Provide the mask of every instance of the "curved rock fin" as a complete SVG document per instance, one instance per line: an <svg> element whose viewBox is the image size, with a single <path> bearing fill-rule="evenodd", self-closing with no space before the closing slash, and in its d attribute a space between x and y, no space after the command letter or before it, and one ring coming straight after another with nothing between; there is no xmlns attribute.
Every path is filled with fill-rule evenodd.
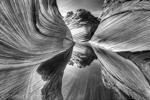
<svg viewBox="0 0 150 100"><path fill-rule="evenodd" d="M125 93L130 96L136 100L137 100L137 97L140 100L149 100L150 91L150 87L147 81L142 73L135 64L128 60L109 50L102 49L92 45L93 48L95 52L98 57L99 60L102 65L102 69L103 69L109 74L111 78L111 82L113 85L115 87L121 90Z"/></svg>

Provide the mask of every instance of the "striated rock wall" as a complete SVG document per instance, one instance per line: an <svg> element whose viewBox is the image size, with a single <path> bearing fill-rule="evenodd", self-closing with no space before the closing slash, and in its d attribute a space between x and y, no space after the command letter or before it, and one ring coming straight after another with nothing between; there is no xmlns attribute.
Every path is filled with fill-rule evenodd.
<svg viewBox="0 0 150 100"><path fill-rule="evenodd" d="M58 10L56 0L1 0L0 3L0 72L0 100L62 100L65 98L70 98L70 93L73 99L86 99L94 100L92 99L117 100L150 100L150 89L149 66L150 34L149 36L150 28L150 2L148 1L135 0L125 1L105 1L101 23L87 11L83 9L79 9L75 14L73 12L69 12L65 18L66 24L64 22ZM64 71L68 62L72 56L72 52L76 52L75 55L77 58L83 59L83 67L90 64L97 57L101 66L86 69L77 73L77 68L72 74L71 79L68 79L67 71ZM68 85L71 92L67 92L64 80ZM76 42L75 47L79 53L74 50L73 51L74 41ZM85 93L84 95L78 95L78 91ZM62 82L63 75L67 78L63 80L64 84ZM116 95L112 89L114 89L118 97L114 96ZM113 98L104 97L108 95ZM104 85L109 88L109 89L104 88ZM89 59L92 55L93 59ZM76 89L72 88L72 84ZM74 77L76 73L77 77ZM81 84L85 82L85 85ZM77 88L79 86L82 88ZM80 96L85 96L84 98Z"/></svg>
<svg viewBox="0 0 150 100"><path fill-rule="evenodd" d="M61 79L63 71L69 59L72 52L72 48L74 44L71 34L68 28L62 19L57 7L56 0L0 0L0 100L53 100L56 98L62 98L60 90L61 84Z"/></svg>
<svg viewBox="0 0 150 100"><path fill-rule="evenodd" d="M150 38L150 32L149 34L150 24L149 20L150 18L150 4L149 0L115 0L106 0L103 7L103 13L101 18L101 22L96 31L90 42L96 54L97 55L102 66L102 70L104 82L107 86L112 88L117 91L120 96L120 100L124 99L127 100L133 99L138 100L150 100L150 95L149 74L149 62Z"/></svg>

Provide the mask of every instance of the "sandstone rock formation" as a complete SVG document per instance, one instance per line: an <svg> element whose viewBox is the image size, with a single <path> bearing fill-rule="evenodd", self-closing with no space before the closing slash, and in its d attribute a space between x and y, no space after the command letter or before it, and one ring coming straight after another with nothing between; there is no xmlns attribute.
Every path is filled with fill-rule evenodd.
<svg viewBox="0 0 150 100"><path fill-rule="evenodd" d="M110 100L150 100L149 55L149 50L150 12L150 5L149 1L129 0L120 1L122 0L111 0L105 1L100 25L98 20L87 11L83 9L79 9L75 14L73 12L69 12L65 18L66 24L64 22L58 10L56 0L1 0L0 3L0 73L0 99L3 100L69 100ZM75 59L81 59L78 61L83 67L87 66L86 68L80 69L74 66L66 66L69 60L75 57ZM96 58L98 58L99 62L97 66L92 67L88 65ZM94 57L91 60L90 57Z"/></svg>
<svg viewBox="0 0 150 100"><path fill-rule="evenodd" d="M59 99L61 98L61 93L59 93L59 84L61 80L63 70L65 67L72 52L72 47L74 44L71 34L68 28L62 19L57 7L56 0L1 0L0 3L0 67L0 99L3 100L45 100L49 100L55 97ZM58 70L61 73L58 76Z"/></svg>
<svg viewBox="0 0 150 100"><path fill-rule="evenodd" d="M71 12L73 11L67 13L67 14L64 18L64 20L66 24L70 30L74 41L75 41L75 43L72 56L69 62L70 65L75 65L79 67L80 68L82 68L90 65L94 60L95 59L97 58L93 50L88 42L90 40L99 24L99 22L98 18L92 15L88 10L83 9L79 9L75 12Z"/></svg>
<svg viewBox="0 0 150 100"><path fill-rule="evenodd" d="M150 100L150 95L149 74L149 46L150 39L149 41L150 36L149 33L150 21L149 23L150 15L150 5L149 0L147 1L143 0L139 1L140 0L125 0L123 1L119 0L113 1L115 0L106 0L104 5L103 12L101 19L101 22L93 37L90 42L95 52L98 57L102 67L102 71L104 80L104 83L106 83L106 86L110 87L117 91L123 99L128 100L132 99L139 100Z"/></svg>
<svg viewBox="0 0 150 100"><path fill-rule="evenodd" d="M89 41L93 35L99 24L99 22L98 18L92 15L88 10L83 9L79 9L75 12L71 12L73 11L67 13L67 14L64 18L64 20L66 24L70 30L72 34L73 38L74 41L77 42L75 41L80 42L78 41L82 42Z"/></svg>

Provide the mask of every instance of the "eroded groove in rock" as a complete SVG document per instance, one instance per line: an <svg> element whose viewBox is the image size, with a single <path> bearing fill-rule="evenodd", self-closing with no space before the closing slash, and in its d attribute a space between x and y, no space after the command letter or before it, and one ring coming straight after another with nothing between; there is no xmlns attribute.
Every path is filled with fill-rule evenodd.
<svg viewBox="0 0 150 100"><path fill-rule="evenodd" d="M49 60L45 62L42 64L41 65L38 69L37 71L42 75L42 79L49 82L47 82L47 83L42 90L42 95L44 100L46 99L48 100L50 100L48 99L53 100L52 98L56 99L57 98L61 100L62 99L63 99L61 92L62 79L65 67L66 67L66 65L70 59L70 58L72 54L72 48L71 48L66 51L62 53L55 56Z"/></svg>
<svg viewBox="0 0 150 100"><path fill-rule="evenodd" d="M42 100L41 91L45 96L49 96L44 92L46 86L48 90L48 86L51 85L51 81L48 79L44 80L42 79L40 74L36 71L40 64L46 61L51 61L50 59L57 57L61 55L65 60L61 62L62 66L58 65L60 70L52 72L54 76L49 75L49 70L45 71L42 75L43 77L44 73L48 77L53 77L52 82L55 84L51 88L56 85L60 82L64 67L68 60L72 49L71 49L74 44L71 34L68 28L62 19L57 7L56 0L1 0L0 3L0 75L1 79L0 90L0 95L1 99L6 100ZM49 66L48 64L49 69L56 67L58 62L54 62L54 65ZM53 98L43 97L49 100ZM56 73L58 76L61 72L60 76L56 77ZM57 82L55 78L59 78ZM48 93L50 91L50 90L46 92ZM46 65L45 64L44 69Z"/></svg>

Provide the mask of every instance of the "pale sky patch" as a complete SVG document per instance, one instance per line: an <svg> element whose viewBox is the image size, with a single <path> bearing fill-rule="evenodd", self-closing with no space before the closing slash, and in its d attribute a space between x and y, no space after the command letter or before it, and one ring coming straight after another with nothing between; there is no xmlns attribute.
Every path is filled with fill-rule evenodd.
<svg viewBox="0 0 150 100"><path fill-rule="evenodd" d="M57 0L58 6L60 10L60 11L63 16L66 15L67 12L72 11L76 11L77 9L81 9L82 8L88 10L94 15L98 17L100 16L102 8L103 2L103 0Z"/></svg>

